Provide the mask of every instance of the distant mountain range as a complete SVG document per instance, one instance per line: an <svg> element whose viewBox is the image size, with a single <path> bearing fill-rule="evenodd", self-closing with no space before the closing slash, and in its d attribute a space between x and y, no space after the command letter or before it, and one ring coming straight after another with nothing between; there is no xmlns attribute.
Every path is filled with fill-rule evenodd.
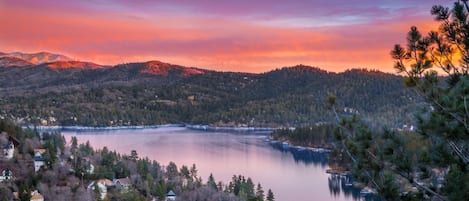
<svg viewBox="0 0 469 201"><path fill-rule="evenodd" d="M1 66L23 66L34 65L53 62L60 61L71 61L72 59L62 55L45 52L31 53L24 53L18 52L6 53L0 52Z"/></svg>
<svg viewBox="0 0 469 201"><path fill-rule="evenodd" d="M402 86L402 77L381 72L356 69L340 73L327 72L318 68L301 65L283 68L260 74L225 72L220 72L153 61L106 66L88 62L74 61L63 55L42 52L34 54L17 53L0 53L0 108L0 117L12 118L27 123L46 125L73 125L96 126L129 125L144 125L170 123L210 124L230 126L297 126L329 121L332 117L325 104L328 94L335 94L338 98L340 107L345 115L359 114L374 124L387 124L395 127L411 123L416 97Z"/></svg>

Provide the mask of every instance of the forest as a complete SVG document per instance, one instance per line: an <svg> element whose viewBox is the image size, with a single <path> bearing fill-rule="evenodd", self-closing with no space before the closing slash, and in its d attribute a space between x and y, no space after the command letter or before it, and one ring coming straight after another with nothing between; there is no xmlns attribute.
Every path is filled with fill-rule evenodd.
<svg viewBox="0 0 469 201"><path fill-rule="evenodd" d="M411 27L406 36L406 45L396 44L390 52L396 71L405 76L404 82L405 86L413 90L428 106L415 114L416 130L411 132L404 131L387 126L380 128L372 127L358 115L342 115L336 105L341 99L333 95L328 96L328 107L334 114L335 123L334 142L335 147L330 159L338 164L346 164L355 179L376 190L383 200L419 200L466 201L469 196L469 128L467 120L469 116L467 101L469 93L469 8L468 1L456 1L451 8L435 4L431 9L431 13L440 25L437 31L432 31L425 35L415 26Z"/></svg>
<svg viewBox="0 0 469 201"><path fill-rule="evenodd" d="M46 68L22 67L23 71L17 72L13 75L8 70L0 73L0 77L10 81L0 86L4 94L0 99L0 117L11 118L24 125L99 126L154 125L172 123L276 127L307 126L330 121L332 114L327 108L326 101L329 94L334 94L341 99L340 108L350 114L358 113L371 123L378 125L390 125L394 127L414 124L413 115L417 109L422 106L416 95L403 87L403 77L370 70L357 69L339 73L333 73L307 66L299 65L292 67L288 67L261 74L236 73L208 71L204 73L185 77L179 77L171 74L164 76L132 75L137 78L123 76L132 73L133 66L111 73L118 74L113 78L108 78L110 72L93 70L63 70L52 73ZM26 82L21 80L15 81L15 77L24 73L29 73L46 73L51 79ZM96 74L89 77L90 72L81 71L91 71ZM70 76L71 81L64 80ZM10 93L14 88L16 93ZM96 85L98 81L103 83Z"/></svg>

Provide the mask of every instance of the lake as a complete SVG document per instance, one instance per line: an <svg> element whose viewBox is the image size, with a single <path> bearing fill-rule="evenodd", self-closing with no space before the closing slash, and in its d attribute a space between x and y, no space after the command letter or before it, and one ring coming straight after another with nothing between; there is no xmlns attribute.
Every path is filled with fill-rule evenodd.
<svg viewBox="0 0 469 201"><path fill-rule="evenodd" d="M252 178L255 183L260 182L266 192L270 188L274 193L277 201L309 201L313 200L326 201L337 201L360 200L359 190L351 187L345 186L342 177L329 175L324 172L328 168L327 161L327 153L321 153L308 150L300 150L292 148L286 148L279 144L267 142L267 134L247 134L219 132L207 132L192 130L182 127L166 128L131 130L94 131L81 132L69 131L62 132L69 143L71 136L76 136L80 143L90 142L93 147L100 149L105 146L112 150L122 153L130 154L131 150L136 150L140 157L147 157L158 162L162 165L166 165L171 161L175 162L179 168L183 165L190 166L195 163L200 174L205 183L211 172L217 181L221 181L225 184L230 181L232 176L240 174Z"/></svg>

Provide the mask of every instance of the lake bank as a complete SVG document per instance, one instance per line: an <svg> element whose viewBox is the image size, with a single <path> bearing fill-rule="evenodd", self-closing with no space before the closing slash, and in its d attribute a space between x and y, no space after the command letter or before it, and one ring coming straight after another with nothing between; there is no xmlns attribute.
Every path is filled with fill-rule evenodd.
<svg viewBox="0 0 469 201"><path fill-rule="evenodd" d="M252 133L250 132L269 134L278 128L262 127L224 127L205 125L176 124L164 124L162 125L135 126L117 126L101 127L79 126L25 126L22 128L38 129L36 130L45 132L64 131L90 132L99 131L106 131L129 130L133 130L152 129L161 128L182 127L187 128L192 130L214 132L245 132Z"/></svg>

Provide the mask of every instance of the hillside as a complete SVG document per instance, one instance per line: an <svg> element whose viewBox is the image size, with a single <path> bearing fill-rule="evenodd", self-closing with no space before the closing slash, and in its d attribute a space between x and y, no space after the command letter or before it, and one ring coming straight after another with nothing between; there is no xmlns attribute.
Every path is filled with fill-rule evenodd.
<svg viewBox="0 0 469 201"><path fill-rule="evenodd" d="M139 63L131 63L112 66L106 66L85 62L55 62L37 65L4 67L0 74L0 105L2 109L0 116L19 120L25 123L48 125L76 125L99 126L122 125L142 125L172 123L210 124L230 126L240 125L263 126L302 126L331 120L331 115L325 104L328 94L335 94L338 98L340 107L347 113L358 113L371 122L377 124L385 123L389 125L398 126L411 123L413 95L402 86L402 77L377 71L359 70L351 70L341 73L332 73L316 68L301 65L279 69L260 74L221 72L186 67L154 61Z"/></svg>

